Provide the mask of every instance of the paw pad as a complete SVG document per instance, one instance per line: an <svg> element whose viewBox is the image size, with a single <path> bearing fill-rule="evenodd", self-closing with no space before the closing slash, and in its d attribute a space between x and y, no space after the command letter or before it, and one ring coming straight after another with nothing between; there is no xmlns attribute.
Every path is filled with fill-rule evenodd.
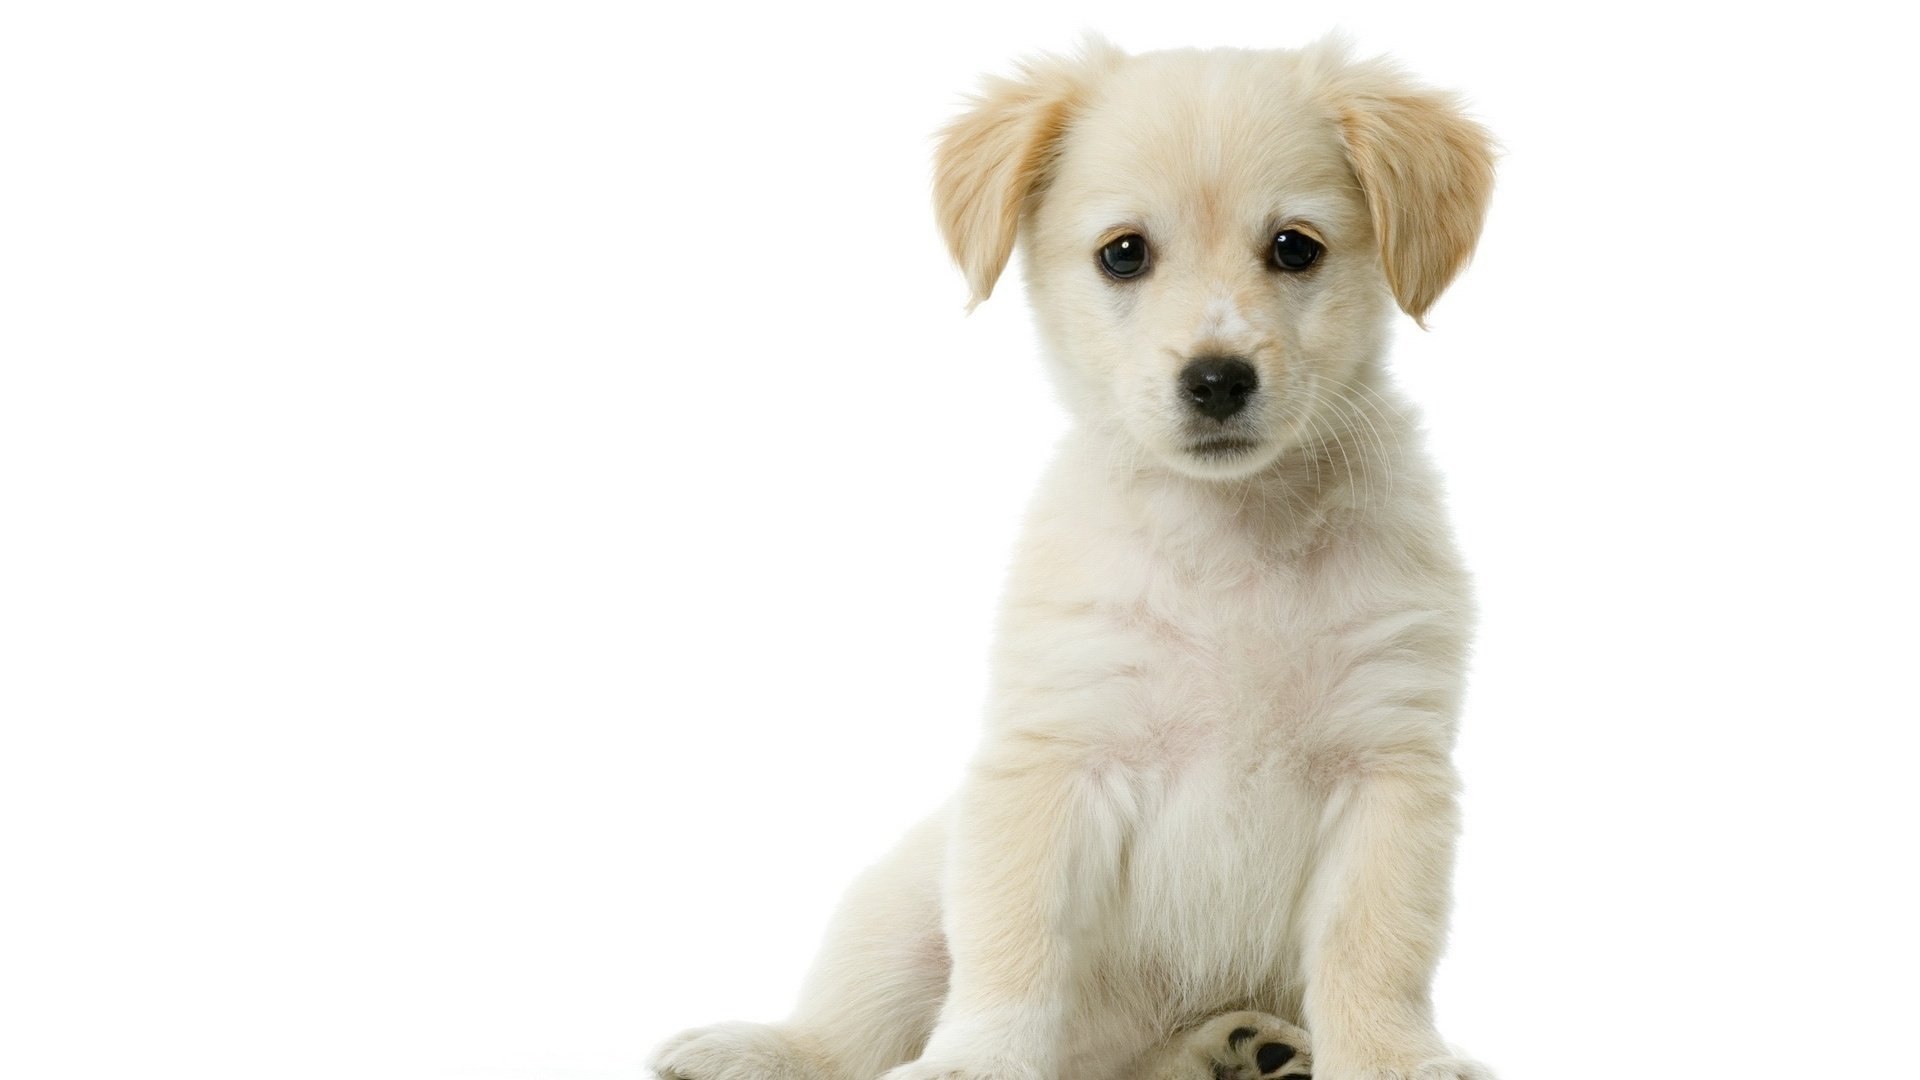
<svg viewBox="0 0 1920 1080"><path fill-rule="evenodd" d="M1265 1076L1276 1072L1296 1056L1295 1047L1281 1043L1267 1043L1260 1046L1256 1054L1256 1065L1261 1075Z"/></svg>
<svg viewBox="0 0 1920 1080"><path fill-rule="evenodd" d="M1185 1042L1196 1069L1192 1080L1310 1080L1311 1057L1306 1031L1266 1013L1238 1012L1219 1017L1188 1034Z"/></svg>

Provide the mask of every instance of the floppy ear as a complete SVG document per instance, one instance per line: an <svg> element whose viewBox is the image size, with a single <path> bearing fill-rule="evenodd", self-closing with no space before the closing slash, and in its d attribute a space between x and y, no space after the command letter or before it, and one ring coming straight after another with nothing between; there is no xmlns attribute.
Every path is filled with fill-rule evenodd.
<svg viewBox="0 0 1920 1080"><path fill-rule="evenodd" d="M1349 66L1340 82L1335 103L1349 162L1364 191L1388 280L1399 306L1424 328L1424 315L1471 256L1480 231L1493 183L1494 150L1490 136L1480 125L1466 118L1454 96L1420 87L1389 63L1377 60Z"/></svg>
<svg viewBox="0 0 1920 1080"><path fill-rule="evenodd" d="M940 132L935 161L934 200L937 219L953 258L965 276L972 294L968 309L987 299L1011 254L1024 201L1043 188L1058 142L1097 77L1124 57L1122 52L1098 37L1088 36L1076 56L1041 55L1020 63L1016 78L987 77L980 93L969 99L970 109Z"/></svg>

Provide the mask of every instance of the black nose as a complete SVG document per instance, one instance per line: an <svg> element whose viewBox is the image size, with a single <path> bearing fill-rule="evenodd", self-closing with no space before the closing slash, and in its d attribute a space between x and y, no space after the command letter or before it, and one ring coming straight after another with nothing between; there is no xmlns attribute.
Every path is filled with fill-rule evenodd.
<svg viewBox="0 0 1920 1080"><path fill-rule="evenodd" d="M1240 358L1210 356L1195 359L1181 372L1180 381L1188 399L1198 412L1218 420L1224 420L1241 410L1250 396L1258 388L1258 376L1252 366Z"/></svg>

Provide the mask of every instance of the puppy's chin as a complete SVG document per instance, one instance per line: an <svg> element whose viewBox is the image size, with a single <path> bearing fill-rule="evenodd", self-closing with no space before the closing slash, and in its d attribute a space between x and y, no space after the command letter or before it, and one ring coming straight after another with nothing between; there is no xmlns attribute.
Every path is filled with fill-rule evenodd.
<svg viewBox="0 0 1920 1080"><path fill-rule="evenodd" d="M1158 447L1158 457L1176 472L1196 479L1225 481L1241 479L1265 470L1281 456L1283 445L1275 438L1224 435L1182 440Z"/></svg>

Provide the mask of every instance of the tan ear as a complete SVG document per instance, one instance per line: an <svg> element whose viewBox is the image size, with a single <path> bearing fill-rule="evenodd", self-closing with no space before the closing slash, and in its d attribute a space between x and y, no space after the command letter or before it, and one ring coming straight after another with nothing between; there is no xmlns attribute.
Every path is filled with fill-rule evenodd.
<svg viewBox="0 0 1920 1080"><path fill-rule="evenodd" d="M1493 186L1494 150L1490 136L1480 125L1466 118L1454 96L1417 86L1389 62L1374 60L1349 66L1338 81L1336 105L1349 161L1365 193L1388 280L1399 306L1424 328L1424 315L1472 255Z"/></svg>
<svg viewBox="0 0 1920 1080"><path fill-rule="evenodd" d="M934 200L937 219L952 256L972 290L969 310L990 295L1011 254L1023 204L1043 187L1057 142L1098 76L1126 55L1100 38L1089 36L1074 56L1041 55L1020 63L1015 78L987 77L980 93L969 99L970 109L941 131L935 158Z"/></svg>

